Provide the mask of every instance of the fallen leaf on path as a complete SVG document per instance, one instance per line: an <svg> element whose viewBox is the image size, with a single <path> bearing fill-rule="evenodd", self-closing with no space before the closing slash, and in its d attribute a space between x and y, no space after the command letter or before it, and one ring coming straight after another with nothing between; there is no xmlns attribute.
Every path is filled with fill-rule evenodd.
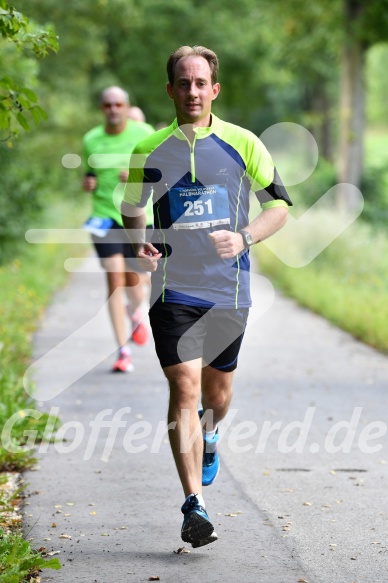
<svg viewBox="0 0 388 583"><path fill-rule="evenodd" d="M176 554L190 553L190 550L189 550L184 547L181 547L179 548L175 551L176 550L172 551Z"/></svg>
<svg viewBox="0 0 388 583"><path fill-rule="evenodd" d="M309 502L304 502L303 505L306 506L310 506L313 504Z"/></svg>
<svg viewBox="0 0 388 583"><path fill-rule="evenodd" d="M55 522L53 522L51 526L52 528L56 528L56 526L57 526Z"/></svg>
<svg viewBox="0 0 388 583"><path fill-rule="evenodd" d="M158 576L152 576L147 580L152 581L159 581L160 579L160 577Z"/></svg>
<svg viewBox="0 0 388 583"><path fill-rule="evenodd" d="M70 539L72 538L71 535L65 534L61 534L59 538L64 539Z"/></svg>
<svg viewBox="0 0 388 583"><path fill-rule="evenodd" d="M235 517L238 515L234 513L228 513L226 514L224 514L226 515L224 516Z"/></svg>

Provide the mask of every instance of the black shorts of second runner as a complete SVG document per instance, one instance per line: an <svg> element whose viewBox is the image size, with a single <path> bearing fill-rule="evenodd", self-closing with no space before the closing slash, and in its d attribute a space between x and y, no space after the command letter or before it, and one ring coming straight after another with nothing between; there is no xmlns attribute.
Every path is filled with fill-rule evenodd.
<svg viewBox="0 0 388 583"><path fill-rule="evenodd" d="M204 363L221 371L230 372L236 369L238 357L246 325L249 309L209 309L181 304L156 302L149 311L150 322L155 344L156 352L162 368L196 359L203 358Z"/></svg>
<svg viewBox="0 0 388 583"><path fill-rule="evenodd" d="M135 256L133 248L123 227L114 222L105 237L99 237L95 235L91 235L97 254L101 261L114 255L119 254L124 256L127 269L137 272L144 273L144 269L141 269Z"/></svg>

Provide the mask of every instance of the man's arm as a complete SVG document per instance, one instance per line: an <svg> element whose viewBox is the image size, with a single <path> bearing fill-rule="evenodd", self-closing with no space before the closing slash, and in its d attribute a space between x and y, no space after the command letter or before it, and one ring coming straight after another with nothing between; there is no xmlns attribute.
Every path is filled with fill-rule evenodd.
<svg viewBox="0 0 388 583"><path fill-rule="evenodd" d="M266 239L283 227L287 220L288 210L287 206L278 206L263 210L250 224L242 229L247 232L251 235L254 244ZM245 249L244 239L240 233L223 230L219 230L208 235L214 246L219 257L223 259L231 258L236 256Z"/></svg>
<svg viewBox="0 0 388 583"><path fill-rule="evenodd" d="M122 218L124 227L128 237L133 247L140 266L147 271L156 271L158 259L161 257L161 253L150 243L146 241L145 232L146 234L146 213L144 208L140 208L123 201L121 207Z"/></svg>

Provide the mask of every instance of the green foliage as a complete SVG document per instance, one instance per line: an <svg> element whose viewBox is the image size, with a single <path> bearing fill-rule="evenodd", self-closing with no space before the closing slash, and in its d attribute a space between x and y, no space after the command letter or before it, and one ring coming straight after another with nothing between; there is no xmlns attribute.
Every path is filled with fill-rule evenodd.
<svg viewBox="0 0 388 583"><path fill-rule="evenodd" d="M39 215L43 208L42 191L44 184L44 179L39 166L29 166L25 161L20 149L13 150L4 144L0 144L0 172L2 180L0 192L0 204L2 211L0 217L0 265L13 258L24 238L25 231Z"/></svg>
<svg viewBox="0 0 388 583"><path fill-rule="evenodd" d="M61 566L57 558L53 558L49 560L44 559L40 553L32 550L29 542L23 540L20 535L13 533L6 534L4 530L0 529L0 583L17 583L25 581L27 576L38 575L41 569L48 568L58 570Z"/></svg>
<svg viewBox="0 0 388 583"><path fill-rule="evenodd" d="M362 218L366 221L382 228L386 228L388 220L388 171L387 166L375 166L377 167L368 168L364 173L361 184L361 191L363 195L365 203Z"/></svg>
<svg viewBox="0 0 388 583"><path fill-rule="evenodd" d="M357 221L306 267L297 269L286 266L263 245L256 247L262 272L270 276L271 280L289 296L293 297L300 303L315 311L364 342L369 344L380 350L388 352L388 330L386 324L388 320L388 265L386 261L388 250L388 238L384 233L376 231L372 226ZM311 241L315 242L321 228L322 216L318 216L319 224L311 223ZM280 231L279 245L291 245L292 241L282 240ZM333 221L332 211L327 211L327 218L329 222Z"/></svg>
<svg viewBox="0 0 388 583"><path fill-rule="evenodd" d="M354 37L361 41L364 47L367 48L377 43L386 41L388 33L388 0L369 0L367 3L362 0L343 0L345 8L343 12L345 27L348 27L348 32Z"/></svg>
<svg viewBox="0 0 388 583"><path fill-rule="evenodd" d="M33 246L26 243L19 249L18 258L0 268L0 320L2 324L2 333L0 351L0 435L8 420L13 416L15 420L10 437L14 446L23 446L28 440L28 431L36 432L36 440L50 438L50 433L56 426L57 420L48 417L46 413L39 413L36 419L25 411L36 408L33 401L24 391L23 378L31 357L31 339L41 316L43 307L47 304L53 292L64 283L67 273L62 265L67 256L81 256L86 251L80 247L49 244ZM0 446L0 471L13 469L20 471L34 463L34 450L25 451L21 448L11 451L2 440ZM69 226L70 218L74 227L79 225L86 214L84 210L74 226L74 212L81 210L73 204L61 205L57 203L46 210L46 220L52 228Z"/></svg>
<svg viewBox="0 0 388 583"><path fill-rule="evenodd" d="M373 45L367 54L366 80L367 92L367 118L370 125L378 128L383 125L388 126L388 102L387 98L388 90L388 77L386 73L388 58L388 42Z"/></svg>
<svg viewBox="0 0 388 583"><path fill-rule="evenodd" d="M296 209L299 214L303 213L305 209L311 207L331 188L336 184L336 170L333 164L321 157L318 161L317 165L310 177L303 182L295 186L286 187L289 193Z"/></svg>
<svg viewBox="0 0 388 583"><path fill-rule="evenodd" d="M9 371L0 373L0 426L2 433L2 438L0 448L0 471L21 471L33 466L36 462L33 448L43 441L50 441L53 433L59 426L58 419L36 410L34 401L26 395L22 382L22 376ZM12 361L11 370L15 368Z"/></svg>
<svg viewBox="0 0 388 583"><path fill-rule="evenodd" d="M386 230L388 215L388 130L378 129L367 132L365 143L365 147L366 167L362 178L361 189L365 203L363 212L361 218L366 221Z"/></svg>
<svg viewBox="0 0 388 583"><path fill-rule="evenodd" d="M19 82L13 75L5 74L0 68L0 135L3 134L3 140L8 140L19 133L19 127L26 131L30 131L30 117L38 125L42 119L47 119L46 113L38 103L38 98L32 89ZM50 50L56 52L58 48L57 38L53 30L39 30L30 22L28 18L11 6L4 0L0 0L0 33L3 39L0 49L0 54L7 51L7 46L3 43L12 42L20 50L37 58L45 57Z"/></svg>

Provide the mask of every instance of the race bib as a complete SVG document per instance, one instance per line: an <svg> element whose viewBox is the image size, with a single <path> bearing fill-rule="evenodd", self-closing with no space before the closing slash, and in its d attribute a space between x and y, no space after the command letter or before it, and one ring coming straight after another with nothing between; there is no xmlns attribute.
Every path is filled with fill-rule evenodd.
<svg viewBox="0 0 388 583"><path fill-rule="evenodd" d="M91 217L83 224L83 228L92 234L102 238L106 236L108 232L114 223L113 219L107 218L95 217Z"/></svg>
<svg viewBox="0 0 388 583"><path fill-rule="evenodd" d="M170 189L168 193L169 195L170 211L173 229L196 229L213 227L217 225L230 224L230 218L228 194L227 188L222 185L212 185L208 186L194 186Z"/></svg>

